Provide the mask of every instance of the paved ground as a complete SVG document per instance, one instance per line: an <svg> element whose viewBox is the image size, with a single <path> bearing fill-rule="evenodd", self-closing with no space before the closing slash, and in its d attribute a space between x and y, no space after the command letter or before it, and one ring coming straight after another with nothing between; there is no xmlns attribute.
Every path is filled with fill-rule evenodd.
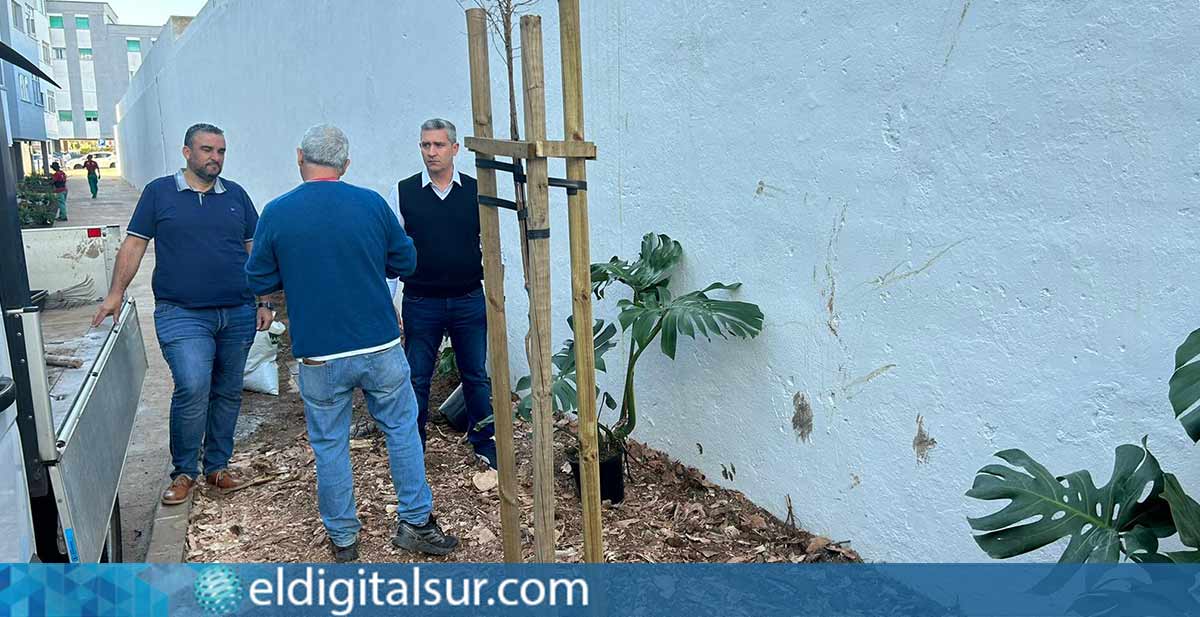
<svg viewBox="0 0 1200 617"><path fill-rule="evenodd" d="M169 470L168 415L172 384L169 371L161 355L153 326L154 299L151 290L151 275L155 264L154 243L151 243L136 277L128 290L128 295L136 300L144 337L149 365L143 386L141 404L135 422L120 491L126 561L143 561L146 556L152 524L160 492L164 488ZM126 225L140 193L112 170L105 169L102 174L98 198L91 200L85 175L71 172L68 182L68 225ZM68 332L95 313L94 306L66 311L49 311L46 316L47 336L55 331Z"/></svg>

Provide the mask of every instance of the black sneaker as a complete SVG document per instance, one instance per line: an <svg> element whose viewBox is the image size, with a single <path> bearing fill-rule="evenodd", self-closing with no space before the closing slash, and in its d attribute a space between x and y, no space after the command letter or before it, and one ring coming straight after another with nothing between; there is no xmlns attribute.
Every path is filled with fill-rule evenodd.
<svg viewBox="0 0 1200 617"><path fill-rule="evenodd" d="M341 563L355 561L359 558L358 548L359 544L357 538L351 545L343 547L337 545L330 541L330 546L335 562Z"/></svg>
<svg viewBox="0 0 1200 617"><path fill-rule="evenodd" d="M453 551L459 544L458 538L444 533L433 516L422 526L417 526L404 521L398 523L396 534L392 540L393 545L406 550L434 555L446 555Z"/></svg>
<svg viewBox="0 0 1200 617"><path fill-rule="evenodd" d="M494 440L490 440L474 446L474 452L477 460L488 465L492 469L497 469L497 454L496 445Z"/></svg>

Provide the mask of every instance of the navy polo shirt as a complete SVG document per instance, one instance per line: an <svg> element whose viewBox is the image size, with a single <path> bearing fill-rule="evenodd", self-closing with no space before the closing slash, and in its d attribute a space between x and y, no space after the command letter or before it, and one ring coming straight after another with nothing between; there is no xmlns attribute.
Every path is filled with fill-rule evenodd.
<svg viewBox="0 0 1200 617"><path fill-rule="evenodd" d="M164 176L149 183L143 191L127 228L127 233L148 240L155 240L156 267L153 274L152 285L156 301L186 308L209 308L234 306L252 302L253 296L248 286L244 269L248 256L245 243L252 241L259 216L246 192L236 183L218 177L209 192L199 193L190 188L181 171L171 176Z"/></svg>

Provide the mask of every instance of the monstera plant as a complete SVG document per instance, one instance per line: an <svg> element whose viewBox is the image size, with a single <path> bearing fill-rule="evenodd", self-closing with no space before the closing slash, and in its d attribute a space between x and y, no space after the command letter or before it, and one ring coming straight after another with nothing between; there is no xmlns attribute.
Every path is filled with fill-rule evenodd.
<svg viewBox="0 0 1200 617"><path fill-rule="evenodd" d="M591 264L592 291L597 299L602 299L613 284L620 283L629 289L630 297L618 300L618 323L628 334L628 352L623 390L617 420L611 425L598 422L601 483L601 498L619 502L623 497L623 457L626 441L637 425L634 377L638 361L657 339L663 354L674 360L680 335L690 337L754 338L763 330L763 315L758 306L750 303L711 297L714 292L726 292L738 289L741 283L714 283L701 290L676 296L669 290L670 278L684 254L680 243L665 235L650 233L643 236L639 258L631 263L613 256L608 262ZM576 377L574 339L568 339L561 350L552 356L551 395L553 410L570 414L577 410L579 394ZM617 346L616 325L597 319L593 325L596 370L606 371L604 354ZM526 376L517 381L516 391L520 398L516 414L528 420L531 416L530 377ZM616 399L597 388L593 395L599 400L597 419L605 409L619 409ZM571 462L578 483L578 462ZM481 424L493 421L489 415Z"/></svg>
<svg viewBox="0 0 1200 617"><path fill-rule="evenodd" d="M565 340L563 347L551 357L552 373L550 385L552 407L556 412L573 413L577 411L579 398L577 379L575 347L574 338ZM593 326L594 355L596 370L603 372L607 369L603 355L616 346L615 336L617 331L616 326L597 319ZM517 416L529 421L532 417L531 377L527 375L518 380L515 389L520 398L516 412ZM601 393L597 387L594 397L599 397L604 406L611 410L616 406L613 398L607 393ZM611 443L611 433L604 424L600 424L602 455L605 444ZM574 331L573 318L568 318L568 324Z"/></svg>
<svg viewBox="0 0 1200 617"><path fill-rule="evenodd" d="M613 438L621 445L636 428L637 416L634 380L637 362L658 337L661 353L674 360L680 335L691 337L753 338L762 331L764 317L758 306L750 303L710 297L712 292L737 290L741 284L713 283L701 290L675 296L669 291L670 277L684 255L680 243L663 234L648 233L643 237L637 261L629 262L614 256L608 262L591 264L592 293L601 300L612 284L619 283L630 289L630 297L621 299L618 303L620 325L629 335L629 341L624 388L619 410L619 416L611 431Z"/></svg>
<svg viewBox="0 0 1200 617"><path fill-rule="evenodd" d="M1065 538L1070 538L1059 563L1116 562L1123 558L1140 563L1200 563L1200 504L1185 493L1175 475L1163 472L1143 438L1142 445L1118 445L1112 476L1104 487L1096 487L1088 471L1078 471L1058 477L1021 450L1013 449L996 453L1007 465L995 464L982 467L966 496L983 500L1009 500L1008 505L991 515L968 519L978 545L993 558L1002 559L1028 553ZM1169 398L1178 420L1194 443L1200 439L1200 347L1200 330L1195 330L1177 350L1174 374L1169 381ZM1189 550L1159 552L1159 540L1176 535Z"/></svg>

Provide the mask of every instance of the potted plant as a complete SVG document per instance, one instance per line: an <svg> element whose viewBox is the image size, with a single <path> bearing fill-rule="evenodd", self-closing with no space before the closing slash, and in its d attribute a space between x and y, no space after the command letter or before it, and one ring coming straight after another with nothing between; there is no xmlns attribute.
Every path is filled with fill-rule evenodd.
<svg viewBox="0 0 1200 617"><path fill-rule="evenodd" d="M21 180L18 186L18 212L21 228L41 228L53 226L57 213L56 197L48 177L37 175L31 175Z"/></svg>
<svg viewBox="0 0 1200 617"><path fill-rule="evenodd" d="M600 403L597 407L598 433L598 457L600 465L601 487L601 499L608 499L616 504L624 499L623 473L623 445L615 439L612 432L599 418L604 408L611 410L618 406L612 396L597 387L594 395ZM551 357L552 373L550 385L552 407L556 413L575 413L578 409L579 394L577 380L575 346L574 338L568 338L562 348ZM593 340L596 371L606 371L604 354L616 347L617 326L598 319L593 323ZM527 375L518 380L515 389L520 398L516 411L517 416L527 421L532 421L531 377ZM579 478L578 449L577 445L568 449L568 461L571 466L577 493L580 489ZM568 324L574 332L573 318L568 318ZM572 431L571 435L577 439L578 435Z"/></svg>
<svg viewBox="0 0 1200 617"><path fill-rule="evenodd" d="M639 258L631 263L613 256L608 262L591 264L592 292L599 301L615 282L630 288L631 295L618 301L618 321L622 330L628 333L628 351L622 398L619 405L608 393L596 392L598 419L603 408L619 409L616 421L610 426L600 421L598 428L601 469L601 498L619 502L623 499L626 441L636 427L635 369L644 352L658 339L662 353L674 361L680 335L691 337L753 338L762 331L764 315L756 304L710 297L711 292L737 290L741 283L713 283L703 289L676 296L669 291L670 278L684 254L680 243L663 234L648 233L643 237ZM553 370L551 389L554 410L567 413L577 410L578 393L575 378L574 339L568 339L562 349L552 357ZM605 371L603 354L617 345L615 325L597 319L593 327L597 371ZM516 414L526 419L530 418L530 381L527 375L518 381L516 390L521 397ZM577 460L570 460L577 488L579 481Z"/></svg>

